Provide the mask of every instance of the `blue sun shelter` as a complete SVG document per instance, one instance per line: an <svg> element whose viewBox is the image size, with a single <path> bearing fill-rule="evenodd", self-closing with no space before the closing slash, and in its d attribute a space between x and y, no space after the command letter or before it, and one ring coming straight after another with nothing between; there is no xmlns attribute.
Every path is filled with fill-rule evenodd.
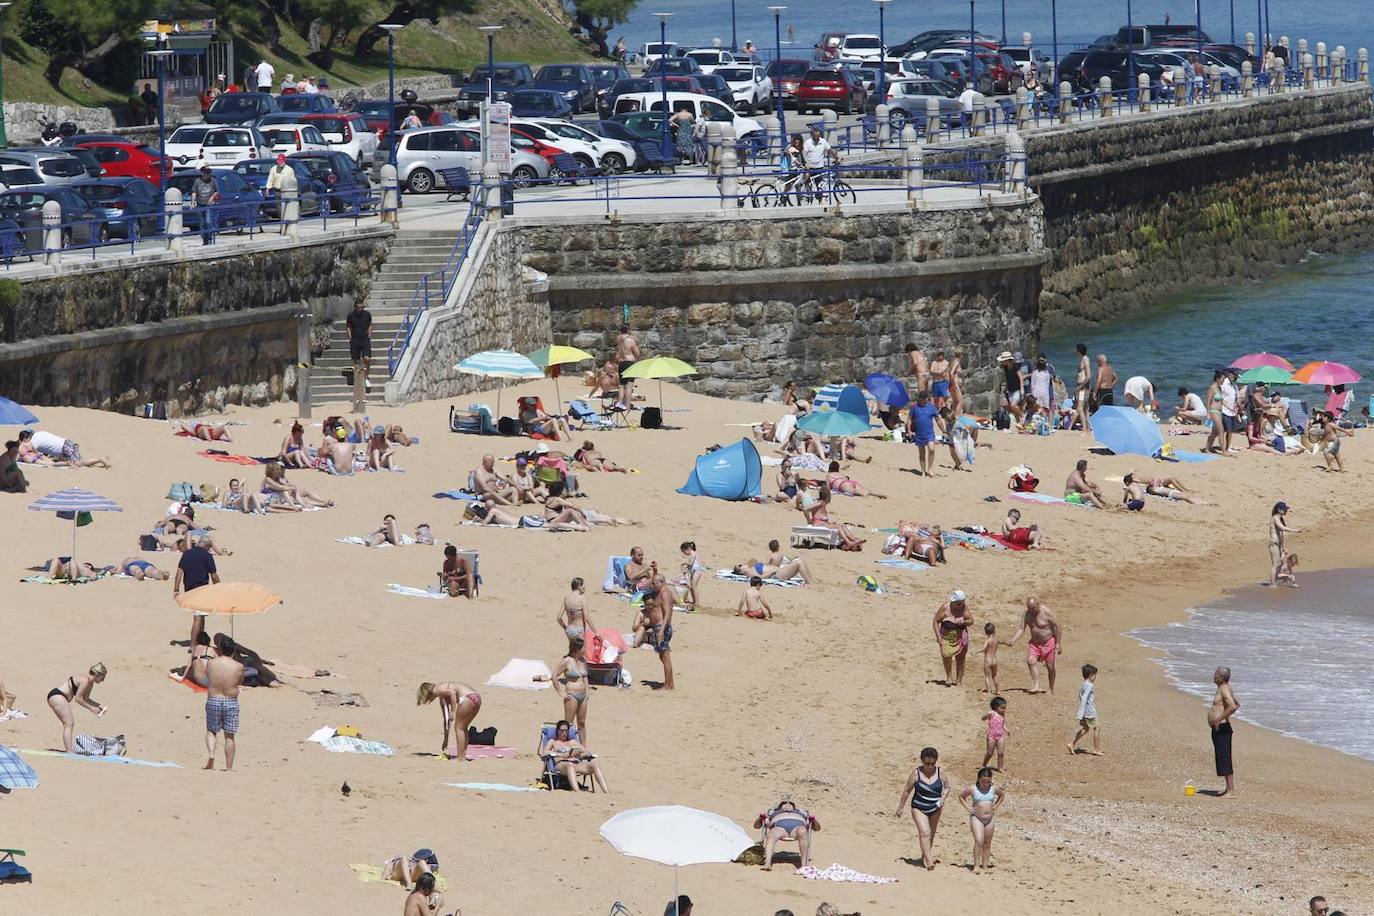
<svg viewBox="0 0 1374 916"><path fill-rule="evenodd" d="M745 438L733 444L698 457L693 471L687 482L676 492L696 496L706 496L729 500L742 500L760 497L762 471L760 457L752 441Z"/></svg>

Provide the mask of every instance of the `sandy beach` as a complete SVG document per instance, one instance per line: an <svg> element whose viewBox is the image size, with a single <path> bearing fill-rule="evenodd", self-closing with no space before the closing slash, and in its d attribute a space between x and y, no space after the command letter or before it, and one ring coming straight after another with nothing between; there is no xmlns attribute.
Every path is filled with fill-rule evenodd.
<svg viewBox="0 0 1374 916"><path fill-rule="evenodd" d="M587 720L610 794L476 792L443 784L466 781L527 785L539 775L538 726L562 717L556 695L481 686L514 656L556 663L567 643L554 619L571 577L584 577L592 621L629 630L631 605L599 591L607 558L639 545L667 571L678 568L680 541L692 539L711 570L759 558L801 518L790 506L698 499L675 493L706 445L732 443L782 407L710 399L664 384L669 429L589 433L608 459L640 469L635 475L581 474L586 505L642 524L573 534L460 526L461 504L431 494L463 485L484 452L508 456L529 441L448 434L448 401L371 410L372 421L400 423L422 443L398 453L404 471L342 478L291 470L291 480L338 503L332 510L286 515L201 514L233 554L217 561L224 580L258 582L284 598L282 606L235 621L235 636L267 659L335 674L245 692L235 772L204 772L203 697L166 678L185 659L190 616L173 603L170 584L114 579L77 587L19 584L24 567L70 551L71 525L24 506L61 487L84 486L123 505L80 530L79 559L103 565L137 554L137 537L162 516L172 482L258 485L263 471L197 456L208 444L174 436L172 424L71 408L32 407L45 428L113 461L113 470L27 468L29 494L0 494L6 540L0 675L29 718L0 723L0 743L25 749L60 748L61 729L42 698L52 686L102 660L110 676L95 692L107 716L76 712L78 733L127 736L129 756L179 764L159 769L29 755L42 785L0 797L0 845L25 848L34 885L0 888L0 912L147 912L190 905L200 912L400 913L405 894L395 885L360 882L349 867L431 846L462 914L603 913L618 899L636 916L658 916L673 889L671 868L618 855L596 832L610 815L642 805L685 804L724 814L744 827L786 793L820 819L812 860L900 880L887 886L806 881L795 874L794 843L771 872L738 864L684 867L679 876L699 915L768 916L783 906L802 916L828 900L843 912L1178 913L1300 913L1316 892L1351 914L1374 909L1372 764L1239 721L1236 726L1237 799L1183 796L1185 783L1216 789L1204 704L1175 689L1127 629L1181 619L1190 605L1265 576L1265 528L1273 502L1287 500L1305 570L1369 565L1365 528L1374 518L1365 431L1343 444L1347 474L1321 473L1319 460L1246 453L1203 464L1168 465L1209 505L1193 506L1151 498L1141 514L1006 502L1007 467L1027 462L1055 495L1079 457L1112 500L1124 472L1157 473L1164 466L1140 456L1096 456L1083 434L985 433L972 473L955 473L941 449L934 480L914 476L915 448L866 438L849 474L890 499L835 497L832 516L866 530L912 521L997 528L1009 506L1043 529L1051 552L949 550L947 565L919 572L877 566L883 534L870 533L863 553L805 550L816 584L765 592L777 616L766 623L733 616L743 586L705 578L698 611L674 617L676 692L651 689L662 669L649 649L629 653L632 689L595 688ZM971 783L983 751L982 669L974 652L962 687L944 687L930 618L954 588L968 593L978 649L985 621L1010 637L1029 594L1053 607L1065 632L1056 695L1028 695L1024 642L1000 653L1010 738L991 874L971 874L968 818L954 805L939 827L934 872L922 870L911 817L893 813L919 748L933 744L957 790ZM436 760L440 716L413 699L423 681L460 680L483 691L478 727L495 726L517 759ZM410 599L387 591L387 584L430 585L445 541L480 550L484 584L478 601ZM275 455L295 413L287 404L231 412L234 454ZM1080 664L1096 666L1105 757L1069 756ZM333 540L374 530L389 511L406 531L428 522L440 545L369 549ZM396 757L334 754L304 740L319 727L347 725L396 748ZM1266 674L1221 657L1239 693ZM507 387L503 403L529 392L552 402L551 383ZM873 574L891 593L867 594L854 581ZM175 554L141 555L174 570ZM364 705L337 706L339 693L358 695ZM772 494L776 468L764 467L764 493ZM1203 435L1175 441L1196 450Z"/></svg>

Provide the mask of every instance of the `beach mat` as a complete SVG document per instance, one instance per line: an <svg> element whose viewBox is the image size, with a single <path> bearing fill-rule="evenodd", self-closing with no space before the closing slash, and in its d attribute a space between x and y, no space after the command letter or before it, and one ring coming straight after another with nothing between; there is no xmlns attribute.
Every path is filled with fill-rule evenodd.
<svg viewBox="0 0 1374 916"><path fill-rule="evenodd" d="M43 574L22 577L19 581L23 583L53 585L81 585L103 580L112 576L107 572L102 572L94 578L82 577L73 580L65 578L55 579Z"/></svg>
<svg viewBox="0 0 1374 916"><path fill-rule="evenodd" d="M1173 454L1173 458L1180 462L1189 463L1203 463L1215 460L1221 456L1196 451L1184 450L1176 450Z"/></svg>
<svg viewBox="0 0 1374 916"><path fill-rule="evenodd" d="M336 735L317 742L323 747L330 752L364 754L391 757L395 755L394 750L388 745L382 742L366 740L354 737Z"/></svg>
<svg viewBox="0 0 1374 916"><path fill-rule="evenodd" d="M440 491L433 494L433 498L440 499L447 499L471 502L481 502L481 497L476 494L459 489L452 489L454 490Z"/></svg>
<svg viewBox="0 0 1374 916"><path fill-rule="evenodd" d="M206 693L208 689L197 684L188 678L184 679L170 670L167 675L168 679L174 683L187 688L196 693Z"/></svg>
<svg viewBox="0 0 1374 916"><path fill-rule="evenodd" d="M503 668L487 679L484 685L521 690L544 690L552 688L548 680L552 673L544 661L536 659L512 658ZM533 681L535 676L541 676L546 680L540 681Z"/></svg>
<svg viewBox="0 0 1374 916"><path fill-rule="evenodd" d="M143 760L135 758L112 756L91 756L50 750L18 749L21 754L28 756L44 756L65 758L82 761L110 762L127 765L160 768L181 768L179 764L171 762Z"/></svg>
<svg viewBox="0 0 1374 916"><path fill-rule="evenodd" d="M532 786L520 786L498 783L466 782L464 783L444 783L449 787L479 791L514 792L537 792L542 790Z"/></svg>
<svg viewBox="0 0 1374 916"><path fill-rule="evenodd" d="M257 458L245 455L222 454L211 450L203 450L195 454L220 462L249 466L254 466L274 462L277 458Z"/></svg>
<svg viewBox="0 0 1374 916"><path fill-rule="evenodd" d="M1006 498L1014 501L1031 504L1046 505L1069 506L1074 505L1063 498L1043 493L1034 493L1012 492L1007 494Z"/></svg>
<svg viewBox="0 0 1374 916"><path fill-rule="evenodd" d="M932 568L924 562L910 560L898 557L886 557L881 559L875 560L876 564L888 567L914 571L924 571Z"/></svg>
<svg viewBox="0 0 1374 916"><path fill-rule="evenodd" d="M396 583L389 583L386 588L389 592L408 597L422 598L443 600L449 597L445 592L432 592L426 589L407 586Z"/></svg>
<svg viewBox="0 0 1374 916"><path fill-rule="evenodd" d="M512 747L479 745L469 744L466 750L465 759L470 761L478 759L513 759L516 755L516 749ZM451 756L456 756L456 745L451 750Z"/></svg>
<svg viewBox="0 0 1374 916"><path fill-rule="evenodd" d="M357 863L348 865L360 882L372 882L393 884L399 887L399 882L384 879L381 875L381 866ZM436 889L440 891L447 891L448 887L447 879L441 875L435 874L436 882Z"/></svg>
<svg viewBox="0 0 1374 916"><path fill-rule="evenodd" d="M801 587L805 585L805 581L798 576L788 580L780 580L773 578L763 579L763 584L790 588ZM718 570L715 574L715 578L719 580L738 582L747 584L751 577L737 574L730 570Z"/></svg>
<svg viewBox="0 0 1374 916"><path fill-rule="evenodd" d="M814 865L801 867L796 873L801 877L813 880L881 885L898 883L898 879L871 875L863 873L839 864L835 863L823 870L819 870Z"/></svg>

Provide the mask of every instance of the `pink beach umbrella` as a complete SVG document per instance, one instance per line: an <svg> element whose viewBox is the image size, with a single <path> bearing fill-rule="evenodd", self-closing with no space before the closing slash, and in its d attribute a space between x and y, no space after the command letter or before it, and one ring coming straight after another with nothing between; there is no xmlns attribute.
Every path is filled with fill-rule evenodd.
<svg viewBox="0 0 1374 916"><path fill-rule="evenodd" d="M1230 364L1231 368L1246 370L1264 366L1272 366L1291 373L1294 369L1293 365L1283 357L1265 352L1260 352L1240 357Z"/></svg>
<svg viewBox="0 0 1374 916"><path fill-rule="evenodd" d="M1298 383L1312 385L1347 385L1356 383L1361 380L1360 374L1344 364L1327 361L1316 361L1305 365L1293 373L1293 381Z"/></svg>

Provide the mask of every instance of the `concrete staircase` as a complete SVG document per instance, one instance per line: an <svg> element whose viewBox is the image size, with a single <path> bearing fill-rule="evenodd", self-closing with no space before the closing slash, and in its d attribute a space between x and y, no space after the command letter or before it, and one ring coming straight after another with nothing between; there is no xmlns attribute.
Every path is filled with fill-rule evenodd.
<svg viewBox="0 0 1374 916"><path fill-rule="evenodd" d="M389 256L373 280L367 307L373 316L372 337L373 358L369 377L371 392L365 396L369 402L381 403L384 384L388 378L387 351L402 323L417 286L425 275L444 269L461 231L455 230L401 230L395 237ZM311 406L351 401L353 390L345 375L351 375L347 330L344 321L334 322L328 347L315 362L312 374ZM438 276L430 279L431 290L438 291Z"/></svg>

